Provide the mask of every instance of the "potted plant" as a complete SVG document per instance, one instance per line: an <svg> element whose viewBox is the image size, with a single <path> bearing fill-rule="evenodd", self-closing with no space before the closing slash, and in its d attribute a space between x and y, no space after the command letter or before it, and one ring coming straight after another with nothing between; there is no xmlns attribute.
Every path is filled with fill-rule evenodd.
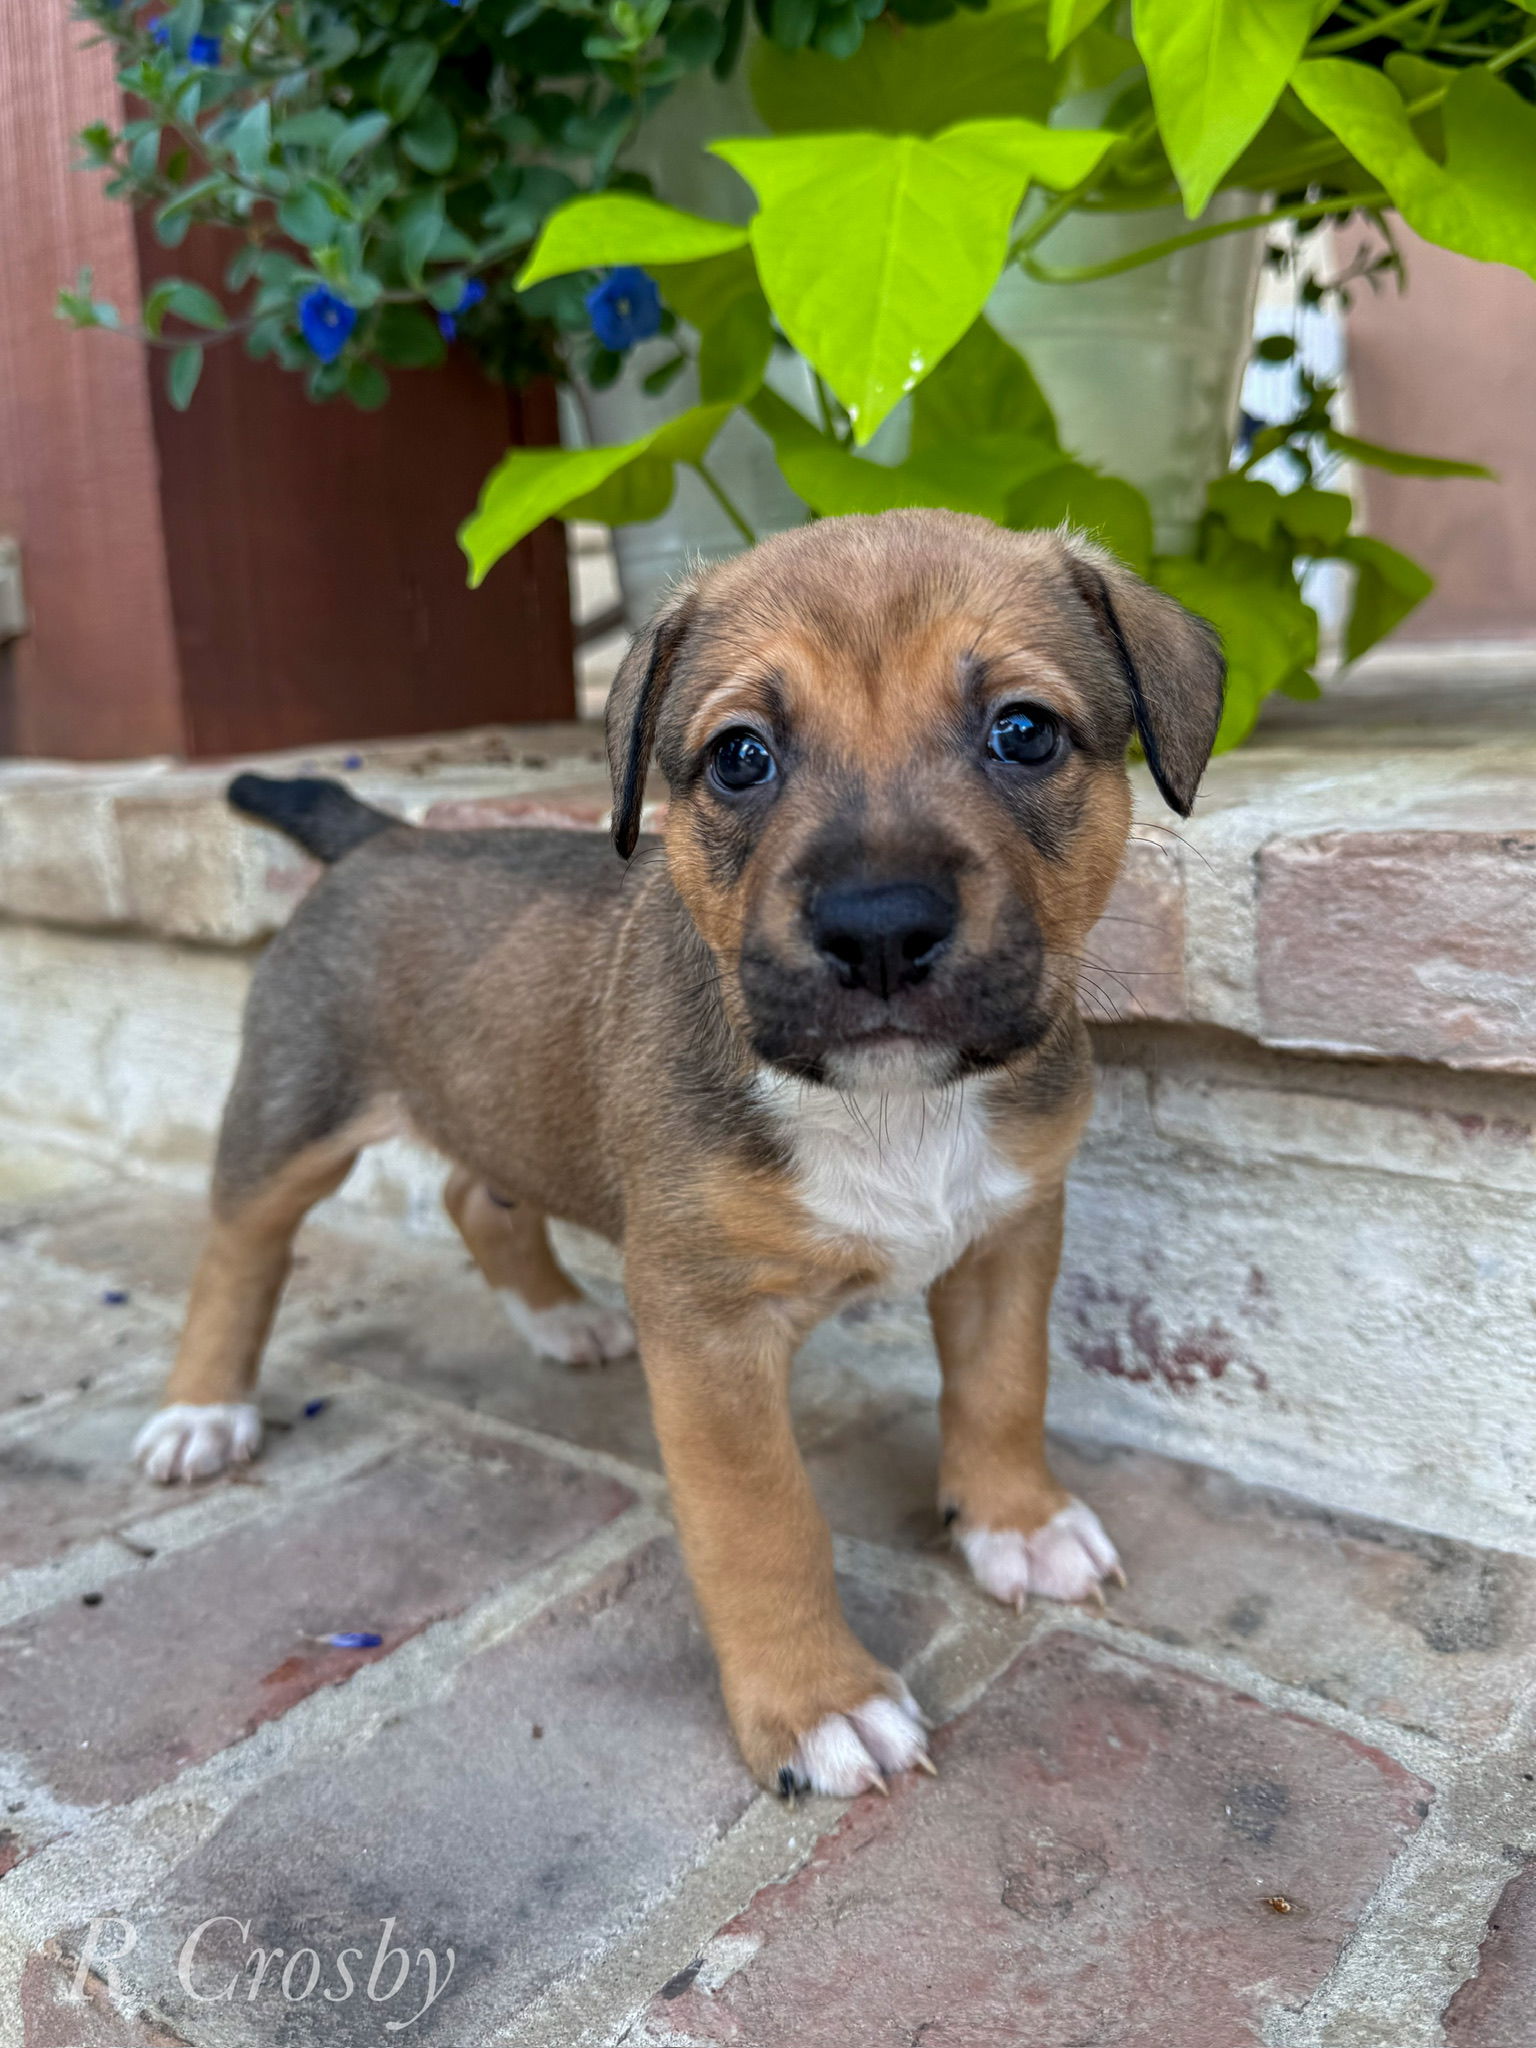
<svg viewBox="0 0 1536 2048"><path fill-rule="evenodd" d="M1339 456L1432 475L1482 472L1352 441L1332 421L1333 389L1300 377L1293 416L1263 429L1231 467L1229 425L1252 270L1272 229L1358 219L1378 229L1390 268L1390 213L1467 256L1536 267L1527 173L1535 149L1536 23L1519 0L1347 0L1333 12L1300 0L1027 0L956 11L952 0L752 0L713 0L222 0L183 0L171 15L81 0L124 51L124 84L148 109L141 120L87 136L88 149L172 239L184 219L215 220L239 235L227 278L239 310L165 284L143 313L149 340L179 321L170 370L178 400L189 397L202 349L227 332L303 373L312 395L381 403L391 365L433 360L445 320L497 375L557 365L590 394L614 390L639 346L651 352L630 376L652 408L588 447L512 451L492 474L462 537L477 583L506 550L552 515L638 526L666 513L681 474L741 545L758 531L731 472L772 458L769 518L942 503L1026 526L1072 517L1218 624L1233 676L1222 745L1241 739L1271 689L1313 694L1318 625L1299 583L1308 562L1342 560L1356 579L1345 650L1358 655L1430 587L1421 569L1352 525L1349 498L1325 485ZM1042 304L1199 259L1215 248L1228 276L1200 427L1165 468L1204 487L1194 508L1148 503L1155 476L1118 474L1083 443L1086 410ZM745 48L756 117L712 138L708 160L744 202L699 200L675 87L706 72L735 82ZM83 289L66 306L82 321L116 319ZM1133 309L1119 314L1131 358L1148 357ZM1101 359L1088 393L1101 410L1111 400ZM1253 472L1282 454L1287 491ZM1208 311L1210 278L1194 277L1186 296Z"/></svg>
<svg viewBox="0 0 1536 2048"><path fill-rule="evenodd" d="M1536 271L1536 220L1527 197L1536 141L1536 25L1525 7L1359 0L1332 13L1279 0L1139 0L1129 24L1093 0L1053 0L917 26L876 18L855 37L847 13L810 15L812 48L763 47L754 74L757 109L771 133L716 140L713 150L751 185L757 204L746 226L607 191L575 199L551 219L521 276L525 284L622 265L646 268L681 321L700 385L696 404L624 442L547 457L511 455L492 476L462 539L478 578L526 517L577 510L616 522L659 515L679 468L731 500L712 453L725 422L744 409L770 439L783 478L816 514L942 503L1026 526L1072 517L1222 628L1232 668L1224 747L1244 737L1270 690L1313 695L1318 623L1300 588L1308 564L1339 560L1355 577L1344 647L1352 659L1400 621L1431 585L1421 568L1353 525L1349 497L1325 486L1339 458L1430 476L1483 473L1478 467L1372 447L1338 429L1332 388L1300 376L1293 415L1256 433L1233 466L1226 429L1206 438L1203 507L1182 546L1158 535L1144 489L1077 458L1020 348L1027 313L1006 339L997 325L999 284L1014 271L1062 297L1229 240L1356 218L1382 235L1377 271L1392 268L1392 212L1444 247ZM786 343L813 378L814 402L797 407L774 388ZM872 460L873 437L905 406L907 451L898 463ZM1283 453L1285 490L1253 472ZM1084 253L1080 242L1108 228L1122 244ZM1291 346L1279 336L1262 345L1272 360ZM1093 120L1070 118L1097 94Z"/></svg>

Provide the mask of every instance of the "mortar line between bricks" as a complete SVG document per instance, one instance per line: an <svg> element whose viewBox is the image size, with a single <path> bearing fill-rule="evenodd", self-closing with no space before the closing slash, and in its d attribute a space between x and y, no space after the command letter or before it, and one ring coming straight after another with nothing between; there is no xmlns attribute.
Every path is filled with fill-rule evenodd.
<svg viewBox="0 0 1536 2048"><path fill-rule="evenodd" d="M584 1471L618 1481L652 1505L663 1505L668 1497L666 1480L660 1473L612 1454L522 1425L479 1409L468 1409L447 1398L401 1382L372 1375L363 1367L333 1363L332 1369L356 1383L365 1383L383 1410L402 1409L486 1433Z"/></svg>
<svg viewBox="0 0 1536 2048"><path fill-rule="evenodd" d="M552 2042L570 2043L572 2048L614 2048L625 2039L661 1986L707 1948L719 1927L743 1910L758 1891L793 1879L854 1802L821 1798L794 1806L761 1791L734 1825L682 1877L671 1891L618 1933L587 1970L555 1984L527 2005L505 2031L495 2033L496 2048L551 2048Z"/></svg>
<svg viewBox="0 0 1536 2048"><path fill-rule="evenodd" d="M1132 1628L1071 1609L1044 1621L1043 1633L1074 1633L1126 1654L1171 1667L1252 1697L1271 1710L1324 1725L1384 1754L1418 1776L1443 1780L1448 1771L1475 1757L1489 1754L1504 1737L1503 1733L1478 1752L1462 1752L1433 1735L1363 1714L1320 1695L1257 1671L1233 1653L1166 1643Z"/></svg>
<svg viewBox="0 0 1536 2048"><path fill-rule="evenodd" d="M105 1913L120 1912L146 1894L208 1838L242 1799L285 1772L321 1758L345 1757L366 1745L386 1721L431 1703L450 1687L463 1666L670 1530L668 1523L639 1503L540 1568L428 1627L373 1664L362 1666L341 1684L321 1688L248 1735L123 1805L102 1811L78 1831L48 1844L10 1871L0 1892L0 1930L19 1957L62 1929ZM0 2012L17 1988L0 1977Z"/></svg>
<svg viewBox="0 0 1536 2048"><path fill-rule="evenodd" d="M889 1590L939 1598L953 1607L957 1597L970 1601L971 1587L937 1554L932 1557L901 1550L876 1541L834 1532L834 1559L839 1570L873 1579Z"/></svg>
<svg viewBox="0 0 1536 2048"><path fill-rule="evenodd" d="M520 2013L508 2032L495 2035L496 2048L548 2048L552 2041L569 2041L573 2048L613 2048L627 2040L661 1985L705 1950L721 1926L745 1908L759 1890L791 1880L855 1801L811 1798L792 1806L762 1792L736 1824L687 1872L668 1894L613 1939L586 1970L553 1986ZM946 1602L948 1618L903 1670L945 1722L961 1710L945 1696L944 1666L986 1666L980 1681L966 1686L964 1704L970 1703L1046 1630L1049 1618L1037 1609L1025 1622L961 1585ZM835 1548L840 1565L868 1573L887 1565L882 1577L902 1590L941 1593L936 1566L859 1539L839 1537Z"/></svg>
<svg viewBox="0 0 1536 2048"><path fill-rule="evenodd" d="M163 1345L117 1361L94 1376L87 1388L74 1385L45 1392L39 1398L20 1403L0 1417L0 1444L24 1443L45 1432L59 1414L88 1405L99 1398L144 1391L147 1407L165 1378L166 1354L175 1341L175 1324L168 1322Z"/></svg>
<svg viewBox="0 0 1536 2048"><path fill-rule="evenodd" d="M1443 2015L1456 1991L1478 1967L1480 1941L1502 1890L1536 1850L1536 1785L1527 1784L1515 1766L1529 1759L1532 1743L1529 1710L1507 1729L1494 1748L1445 1774L1425 1822L1391 1866L1328 1974L1298 2012L1273 2014L1265 2029L1267 2048L1444 2048Z"/></svg>
<svg viewBox="0 0 1536 2048"><path fill-rule="evenodd" d="M280 1485L224 1482L175 1506L126 1520L105 1537L96 1537L41 1564L17 1568L0 1578L0 1626L6 1626L67 1599L145 1569L157 1559L198 1547L238 1527L279 1515L296 1501L347 1478L419 1436L405 1417L386 1417L370 1434L283 1477ZM140 1542L153 1549L154 1557L139 1556L131 1546Z"/></svg>

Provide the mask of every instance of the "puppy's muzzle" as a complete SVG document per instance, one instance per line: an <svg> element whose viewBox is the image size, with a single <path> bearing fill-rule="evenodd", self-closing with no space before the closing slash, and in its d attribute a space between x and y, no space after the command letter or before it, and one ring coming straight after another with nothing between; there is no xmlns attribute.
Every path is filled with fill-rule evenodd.
<svg viewBox="0 0 1536 2048"><path fill-rule="evenodd" d="M864 991L887 1001L900 992L919 986L952 942L959 914L953 897L928 884L911 880L874 884L844 883L819 888L807 907L807 924L812 945L841 988Z"/></svg>

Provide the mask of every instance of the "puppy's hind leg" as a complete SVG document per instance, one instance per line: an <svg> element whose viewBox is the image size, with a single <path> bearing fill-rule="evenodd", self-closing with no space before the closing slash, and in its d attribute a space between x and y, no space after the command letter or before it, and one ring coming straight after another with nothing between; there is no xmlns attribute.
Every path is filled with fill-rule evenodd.
<svg viewBox="0 0 1536 2048"><path fill-rule="evenodd" d="M444 1203L480 1270L499 1297L514 1328L537 1353L571 1365L593 1365L634 1353L634 1328L626 1312L607 1308L588 1299L557 1263L549 1243L546 1218L535 1206L501 1197L465 1168L455 1167L444 1189Z"/></svg>
<svg viewBox="0 0 1536 2048"><path fill-rule="evenodd" d="M354 1116L323 1136L277 1144L271 1107L260 1100L251 1075L243 1068L225 1116L214 1183L212 1221L194 1277L178 1354L158 1409L135 1439L134 1454L150 1477L163 1483L204 1478L254 1455L262 1439L259 1412L251 1398L268 1330L290 1266L292 1239L308 1210L342 1184L362 1146L385 1133L374 1121Z"/></svg>

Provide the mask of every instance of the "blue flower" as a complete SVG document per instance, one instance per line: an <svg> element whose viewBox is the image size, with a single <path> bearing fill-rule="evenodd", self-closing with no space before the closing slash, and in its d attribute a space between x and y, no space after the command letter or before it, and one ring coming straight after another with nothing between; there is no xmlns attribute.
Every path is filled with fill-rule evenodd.
<svg viewBox="0 0 1536 2048"><path fill-rule="evenodd" d="M594 333L601 345L617 354L657 333L661 318L661 298L656 284L640 267L622 265L610 271L606 279L586 296L585 304Z"/></svg>
<svg viewBox="0 0 1536 2048"><path fill-rule="evenodd" d="M487 289L483 281L477 278L469 278L465 283L459 300L452 313L438 313L438 325L445 339L452 341L457 333L457 317L486 299ZM449 0L449 4L458 4L458 0Z"/></svg>
<svg viewBox="0 0 1536 2048"><path fill-rule="evenodd" d="M219 63L221 46L220 39L217 35L198 34L192 37L188 46L188 57L191 62L202 65L213 66ZM160 17L151 22L150 31L153 41L164 47L170 47L173 27L168 19Z"/></svg>
<svg viewBox="0 0 1536 2048"><path fill-rule="evenodd" d="M358 314L354 308L322 286L314 286L299 302L300 325L305 341L322 363L331 364L338 358L357 324Z"/></svg>

